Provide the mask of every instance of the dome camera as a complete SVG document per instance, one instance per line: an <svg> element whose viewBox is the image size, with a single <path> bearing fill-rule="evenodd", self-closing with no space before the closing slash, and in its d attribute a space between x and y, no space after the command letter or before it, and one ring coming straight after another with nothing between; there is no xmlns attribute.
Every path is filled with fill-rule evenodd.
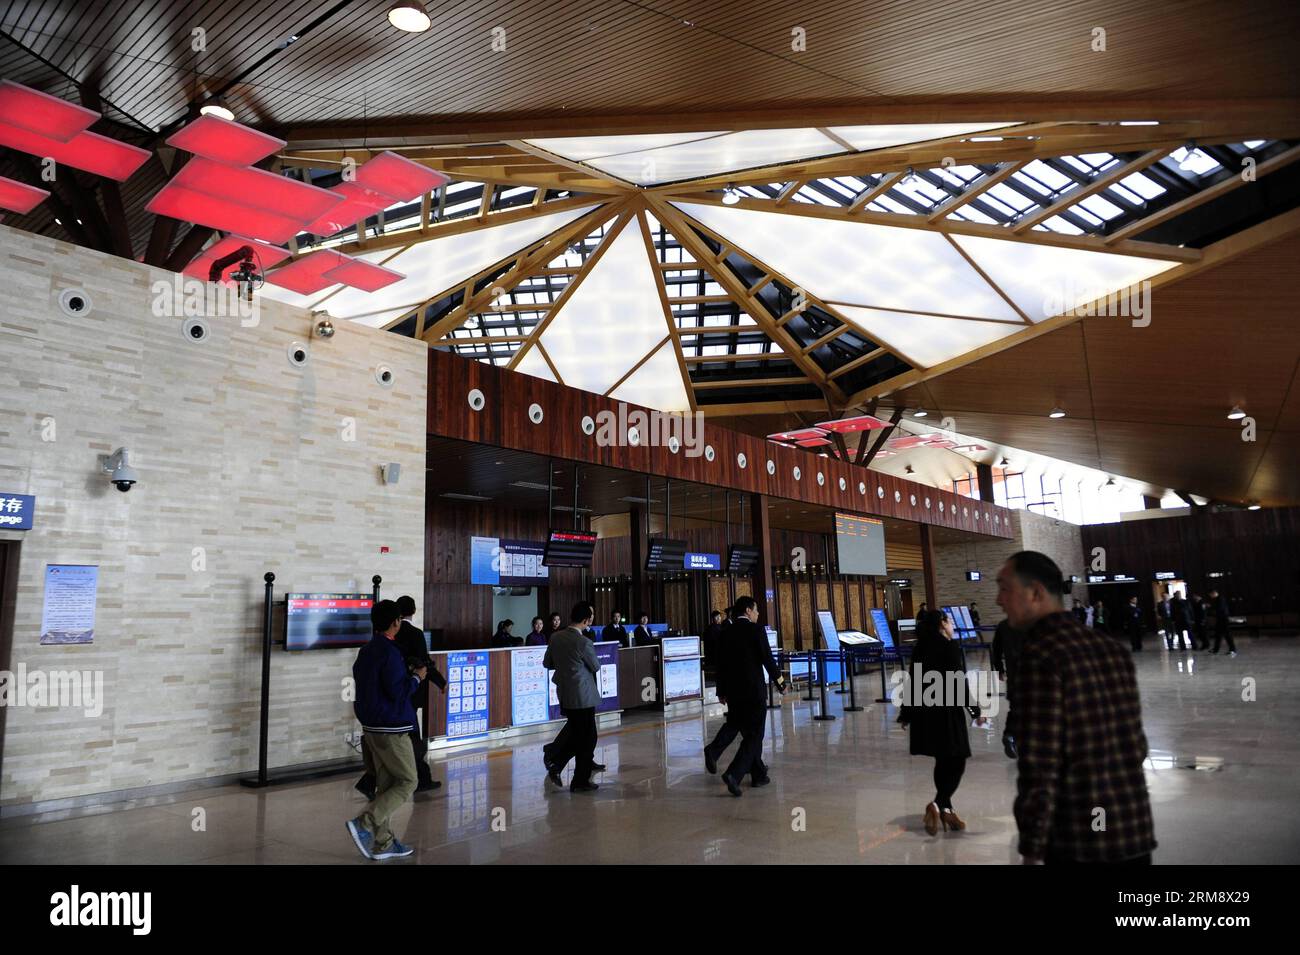
<svg viewBox="0 0 1300 955"><path fill-rule="evenodd" d="M100 457L102 470L109 475L110 480L116 489L123 493L129 492L139 479L137 473L129 464L128 458L129 452L124 448L119 448L110 455L104 455Z"/></svg>

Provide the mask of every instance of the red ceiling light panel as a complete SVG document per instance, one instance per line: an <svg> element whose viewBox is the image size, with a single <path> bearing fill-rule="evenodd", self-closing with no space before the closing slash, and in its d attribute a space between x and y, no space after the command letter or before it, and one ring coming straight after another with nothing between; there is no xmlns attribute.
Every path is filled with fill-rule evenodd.
<svg viewBox="0 0 1300 955"><path fill-rule="evenodd" d="M366 188L392 196L395 201L410 201L449 182L449 177L390 151L385 151L367 161L357 172L356 182Z"/></svg>
<svg viewBox="0 0 1300 955"><path fill-rule="evenodd" d="M89 132L88 128L101 114L6 80L0 84L0 144L42 158L50 158L61 164L119 181L125 180L149 158L149 151Z"/></svg>
<svg viewBox="0 0 1300 955"><path fill-rule="evenodd" d="M319 236L329 236L347 227L352 226L394 203L394 197L370 190L353 182L344 182L334 187L331 191L343 194L346 198L327 212L307 225L306 231Z"/></svg>
<svg viewBox="0 0 1300 955"><path fill-rule="evenodd" d="M287 145L285 141L218 116L204 114L167 139L167 144L205 158L233 165L246 166L251 165L282 149Z"/></svg>
<svg viewBox="0 0 1300 955"><path fill-rule="evenodd" d="M37 205L50 195L48 191L34 187L0 176L0 207L21 214L25 214L29 212Z"/></svg>
<svg viewBox="0 0 1300 955"><path fill-rule="evenodd" d="M831 421L817 423L816 427L825 431L844 434L883 429L890 426L890 422L870 415L863 415L855 417L839 419Z"/></svg>
<svg viewBox="0 0 1300 955"><path fill-rule="evenodd" d="M0 84L0 121L59 142L67 142L77 134L89 128L101 116L97 112L4 79Z"/></svg>
<svg viewBox="0 0 1300 955"><path fill-rule="evenodd" d="M800 447L806 448L826 446L833 442L821 437L811 438L796 441L795 443Z"/></svg>
<svg viewBox="0 0 1300 955"><path fill-rule="evenodd" d="M266 281L304 295L310 295L336 284L344 284L370 293L405 278L403 274L330 250L321 250L303 257L269 274Z"/></svg>
<svg viewBox="0 0 1300 955"><path fill-rule="evenodd" d="M332 281L368 292L373 292L406 278L404 274L361 260L345 256L340 254L341 263L325 274Z"/></svg>
<svg viewBox="0 0 1300 955"><path fill-rule="evenodd" d="M263 209L304 223L319 216L342 200L343 195L260 169L233 166L196 156L178 172L171 184L211 195L240 205Z"/></svg>
<svg viewBox="0 0 1300 955"><path fill-rule="evenodd" d="M817 438L825 439L828 432L815 427L771 434L767 436L768 440L785 443L796 443Z"/></svg>
<svg viewBox="0 0 1300 955"><path fill-rule="evenodd" d="M289 250L240 235L230 235L213 244L201 253L183 270L183 274L189 275L207 281L209 277L211 264L218 259L235 252L245 246L251 247L255 254L255 260L263 270L281 261L290 255ZM222 275L222 283L230 282L230 275L240 267L240 263L236 262L226 267Z"/></svg>
<svg viewBox="0 0 1300 955"><path fill-rule="evenodd" d="M170 184L158 192L146 207L146 211L183 221L204 225L221 231L251 235L275 243L286 243L301 231L301 222L283 215L242 205L205 193Z"/></svg>

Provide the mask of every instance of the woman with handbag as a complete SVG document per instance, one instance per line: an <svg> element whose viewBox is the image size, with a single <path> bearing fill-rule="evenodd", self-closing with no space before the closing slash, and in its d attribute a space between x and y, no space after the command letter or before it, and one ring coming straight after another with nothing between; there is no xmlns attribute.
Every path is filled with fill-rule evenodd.
<svg viewBox="0 0 1300 955"><path fill-rule="evenodd" d="M971 754L967 729L967 721L974 718L982 725L984 721L969 691L960 648L954 640L953 624L947 614L939 611L928 611L918 617L916 626L917 638L910 667L907 697L898 721L910 730L910 753L935 758L934 778L936 787L935 799L926 807L924 817L925 831L934 836L940 827L961 831L967 824L956 814L951 801L963 775L966 762Z"/></svg>

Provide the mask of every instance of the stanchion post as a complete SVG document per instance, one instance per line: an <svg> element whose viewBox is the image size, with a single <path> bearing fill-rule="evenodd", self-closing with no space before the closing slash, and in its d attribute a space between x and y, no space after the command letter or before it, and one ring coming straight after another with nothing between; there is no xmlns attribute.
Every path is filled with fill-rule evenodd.
<svg viewBox="0 0 1300 955"><path fill-rule="evenodd" d="M881 696L875 702L882 703L889 702L885 669L886 665L885 661L886 651L882 648L879 659L880 668Z"/></svg>
<svg viewBox="0 0 1300 955"><path fill-rule="evenodd" d="M839 687L834 693L842 695L848 692L845 685L845 674L846 646L842 643L839 648L839 657L841 665L841 679Z"/></svg>
<svg viewBox="0 0 1300 955"><path fill-rule="evenodd" d="M849 648L843 650L848 665L846 678L848 681L848 690L850 698L849 705L842 708L847 712L857 712L865 709L856 703L855 680L855 655L853 649Z"/></svg>
<svg viewBox="0 0 1300 955"><path fill-rule="evenodd" d="M265 583L261 681L260 694L259 759L257 783L261 787L268 785L269 694L270 667L271 653L274 573L268 571L264 576Z"/></svg>
<svg viewBox="0 0 1300 955"><path fill-rule="evenodd" d="M381 585L382 579L380 575L374 575L372 578L372 598L375 603L379 603L380 597Z"/></svg>
<svg viewBox="0 0 1300 955"><path fill-rule="evenodd" d="M826 664L826 651L817 654L817 662L820 686L820 712L812 719L820 721L828 721L837 719L834 715L827 713L827 700L826 685L827 681Z"/></svg>
<svg viewBox="0 0 1300 955"><path fill-rule="evenodd" d="M814 682L814 662L813 651L809 650L804 653L808 663L807 674L807 696L803 698L810 703L814 698L813 688Z"/></svg>

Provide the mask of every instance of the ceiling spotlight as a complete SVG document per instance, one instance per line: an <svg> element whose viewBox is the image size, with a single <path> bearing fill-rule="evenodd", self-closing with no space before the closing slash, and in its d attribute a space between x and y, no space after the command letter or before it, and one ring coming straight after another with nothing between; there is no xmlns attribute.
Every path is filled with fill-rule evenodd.
<svg viewBox="0 0 1300 955"><path fill-rule="evenodd" d="M906 168L906 173L901 180L900 185L913 185L918 184L919 180L912 166Z"/></svg>
<svg viewBox="0 0 1300 955"><path fill-rule="evenodd" d="M1232 409L1226 417L1230 420L1239 420L1245 417L1246 415L1245 411L1238 406L1234 405Z"/></svg>
<svg viewBox="0 0 1300 955"><path fill-rule="evenodd" d="M223 98L219 96L214 96L209 99L201 106L199 111L203 115L212 115L228 121L234 121L234 113L227 107Z"/></svg>
<svg viewBox="0 0 1300 955"><path fill-rule="evenodd" d="M1066 416L1066 412L1059 407L1054 407L1049 413L1049 418L1056 419L1063 418Z"/></svg>
<svg viewBox="0 0 1300 955"><path fill-rule="evenodd" d="M999 467L1007 467L1010 463L1008 458L1004 456L999 463Z"/></svg>
<svg viewBox="0 0 1300 955"><path fill-rule="evenodd" d="M741 197L739 191L732 185L728 185L724 190L722 201L727 205L734 205L738 203Z"/></svg>
<svg viewBox="0 0 1300 955"><path fill-rule="evenodd" d="M1246 508L1251 511L1256 511L1261 509L1261 505L1257 502L1251 502Z"/></svg>
<svg viewBox="0 0 1300 955"><path fill-rule="evenodd" d="M1183 171L1193 171L1198 153L1196 145L1194 141L1189 141L1185 148L1185 154L1183 158L1179 163L1178 168Z"/></svg>
<svg viewBox="0 0 1300 955"><path fill-rule="evenodd" d="M928 412L922 408L917 408L913 413L914 418L923 418L927 416Z"/></svg>
<svg viewBox="0 0 1300 955"><path fill-rule="evenodd" d="M431 27L431 20L425 8L425 4L419 0L399 0L388 9L387 18L391 25L406 32L425 32Z"/></svg>
<svg viewBox="0 0 1300 955"><path fill-rule="evenodd" d="M914 474L914 468L910 464L905 467L905 473L910 474Z"/></svg>

